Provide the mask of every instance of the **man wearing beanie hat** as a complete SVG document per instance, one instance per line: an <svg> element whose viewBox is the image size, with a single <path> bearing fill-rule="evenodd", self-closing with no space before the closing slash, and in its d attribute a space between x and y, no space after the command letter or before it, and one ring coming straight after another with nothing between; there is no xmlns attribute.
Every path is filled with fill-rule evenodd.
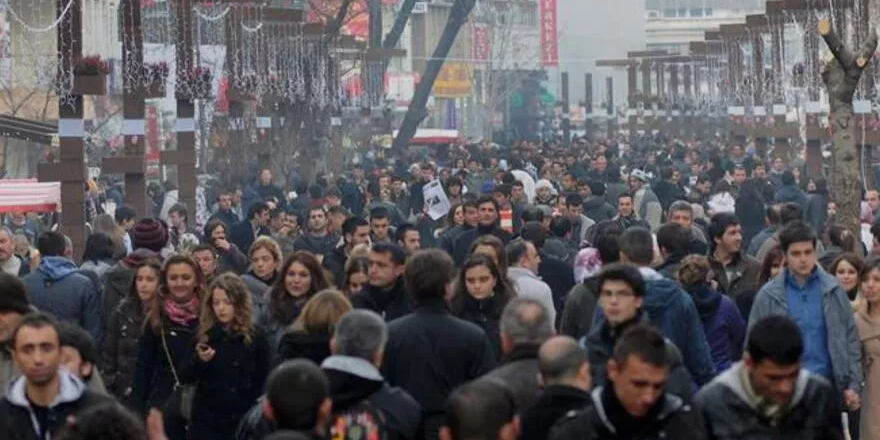
<svg viewBox="0 0 880 440"><path fill-rule="evenodd" d="M121 300L126 297L131 287L136 268L146 259L160 259L159 252L164 248L168 241L168 234L161 222L151 218L145 218L137 222L131 229L132 243L135 250L125 258L106 271L101 278L101 283L103 287L103 296L102 313L105 320L109 319Z"/></svg>

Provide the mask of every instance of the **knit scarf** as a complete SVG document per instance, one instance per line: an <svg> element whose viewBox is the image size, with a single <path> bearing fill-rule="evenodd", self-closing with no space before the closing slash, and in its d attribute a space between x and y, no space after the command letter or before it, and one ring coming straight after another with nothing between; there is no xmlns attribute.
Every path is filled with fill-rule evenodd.
<svg viewBox="0 0 880 440"><path fill-rule="evenodd" d="M179 303L170 298L165 298L163 304L164 311L168 317L173 323L183 326L188 326L190 322L198 319L199 306L200 302L198 297L196 295L186 303Z"/></svg>

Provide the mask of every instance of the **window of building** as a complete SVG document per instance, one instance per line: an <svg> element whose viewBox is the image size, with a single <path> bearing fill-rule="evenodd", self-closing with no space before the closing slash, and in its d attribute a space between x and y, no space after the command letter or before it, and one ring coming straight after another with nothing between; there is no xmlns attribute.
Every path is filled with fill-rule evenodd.
<svg viewBox="0 0 880 440"><path fill-rule="evenodd" d="M701 17L705 14L703 14L704 10L701 8L692 8L691 10L690 8L689 16L692 17Z"/></svg>
<svg viewBox="0 0 880 440"><path fill-rule="evenodd" d="M713 16L713 12L714 12L712 8L705 8L704 11L704 15L705 17L709 17Z"/></svg>
<svg viewBox="0 0 880 440"><path fill-rule="evenodd" d="M674 9L664 9L663 12L663 17L668 18L672 18L676 17L676 10Z"/></svg>
<svg viewBox="0 0 880 440"><path fill-rule="evenodd" d="M687 17L687 9L685 8L679 8L677 11L677 17Z"/></svg>

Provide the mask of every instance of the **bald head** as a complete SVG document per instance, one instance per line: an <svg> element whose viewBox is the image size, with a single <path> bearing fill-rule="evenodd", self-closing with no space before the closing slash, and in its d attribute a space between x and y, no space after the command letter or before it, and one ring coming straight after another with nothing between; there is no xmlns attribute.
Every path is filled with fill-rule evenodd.
<svg viewBox="0 0 880 440"><path fill-rule="evenodd" d="M556 336L546 341L540 348L538 353L539 369L544 385L565 385L574 386L585 390L590 390L589 370L586 352L583 348L579 346L576 340L568 336Z"/></svg>

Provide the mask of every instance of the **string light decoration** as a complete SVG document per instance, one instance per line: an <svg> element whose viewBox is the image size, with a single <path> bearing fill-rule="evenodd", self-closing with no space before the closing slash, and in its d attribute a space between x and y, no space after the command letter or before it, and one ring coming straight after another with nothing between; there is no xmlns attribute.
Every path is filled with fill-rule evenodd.
<svg viewBox="0 0 880 440"><path fill-rule="evenodd" d="M65 72L58 76L58 67L59 55L56 51L56 35L64 18L69 14L74 4L74 0L68 0L60 14L57 14L57 4L55 0L5 1L6 17L9 19L6 46L2 48L5 52L0 81L5 88L24 87L36 89L57 89L62 100L72 93L73 84L72 71ZM67 40L72 42L72 29L68 28L71 38ZM17 35L10 39L9 35ZM62 38L57 41L66 40Z"/></svg>

